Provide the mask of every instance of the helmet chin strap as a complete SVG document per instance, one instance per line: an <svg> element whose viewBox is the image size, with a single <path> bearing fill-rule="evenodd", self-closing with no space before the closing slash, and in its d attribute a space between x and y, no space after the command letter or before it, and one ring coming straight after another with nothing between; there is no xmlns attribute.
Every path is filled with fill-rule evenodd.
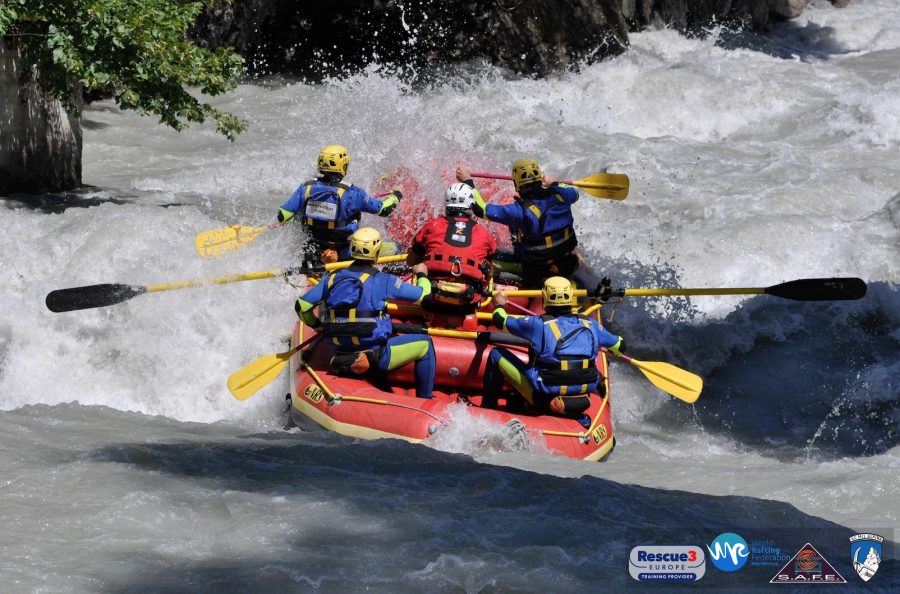
<svg viewBox="0 0 900 594"><path fill-rule="evenodd" d="M330 185L335 185L340 182L341 182L344 176L341 174L333 172L320 172L320 179L326 183Z"/></svg>
<svg viewBox="0 0 900 594"><path fill-rule="evenodd" d="M540 182L533 182L528 184L523 185L517 189L518 194L522 197L526 198L531 195L537 193L539 189L543 187Z"/></svg>

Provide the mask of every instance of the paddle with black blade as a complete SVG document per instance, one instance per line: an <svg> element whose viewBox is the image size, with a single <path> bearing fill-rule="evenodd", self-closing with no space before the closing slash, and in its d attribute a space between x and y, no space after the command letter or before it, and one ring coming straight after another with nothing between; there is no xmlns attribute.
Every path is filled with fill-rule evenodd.
<svg viewBox="0 0 900 594"><path fill-rule="evenodd" d="M170 283L144 286L123 284L101 284L54 290L47 295L46 302L47 308L56 313L102 307L117 304L147 293L225 284L237 282L303 274L319 274L348 267L353 261L344 261L321 265L304 264L298 267L253 272L199 280L181 281ZM379 258L376 264L381 264L405 261L406 253Z"/></svg>
<svg viewBox="0 0 900 594"><path fill-rule="evenodd" d="M575 291L576 296L593 298L603 301L616 297L682 296L701 295L745 295L764 294L797 301L819 301L858 300L865 296L867 289L866 283L859 278L851 277L842 278L819 278L794 280L767 287L745 288L663 288L659 289L637 288L612 289L602 284L592 291L582 289ZM504 292L509 296L538 297L542 294L540 290L513 290Z"/></svg>
<svg viewBox="0 0 900 594"><path fill-rule="evenodd" d="M626 174L596 173L574 181L563 181L559 183L576 186L582 189L588 194L594 197L615 200L623 200L627 197L629 189L629 178ZM508 180L513 180L512 176L508 175L480 172L472 172L471 176L477 178Z"/></svg>
<svg viewBox="0 0 900 594"><path fill-rule="evenodd" d="M767 287L757 288L719 288L697 289L624 289L624 296L656 296L679 295L721 295L764 294L797 301L819 301L858 300L865 296L867 289L866 283L858 278L851 277L847 278L819 278L794 280Z"/></svg>

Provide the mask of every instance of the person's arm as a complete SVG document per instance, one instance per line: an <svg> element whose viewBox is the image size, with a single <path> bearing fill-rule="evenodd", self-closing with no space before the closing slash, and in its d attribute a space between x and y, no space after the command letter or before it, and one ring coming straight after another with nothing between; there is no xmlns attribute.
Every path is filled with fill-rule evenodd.
<svg viewBox="0 0 900 594"><path fill-rule="evenodd" d="M423 262L426 254L426 250L425 245L426 241L426 237L430 232L429 230L433 222L432 220L421 227L414 237L413 242L408 252L407 260L406 261L407 265L412 266Z"/></svg>
<svg viewBox="0 0 900 594"><path fill-rule="evenodd" d="M314 328L320 324L318 319L313 311L314 307L324 299L324 291L330 275L326 274L321 278L320 282L300 297L298 299L295 305L295 310L301 320L307 325Z"/></svg>
<svg viewBox="0 0 900 594"><path fill-rule="evenodd" d="M521 205L516 202L506 205L501 205L489 204L485 205L485 218L491 221L497 222L515 229L522 227L523 213Z"/></svg>
<svg viewBox="0 0 900 594"><path fill-rule="evenodd" d="M406 263L409 267L424 262L425 252L425 248L421 244L414 242L408 251Z"/></svg>
<svg viewBox="0 0 900 594"><path fill-rule="evenodd" d="M402 198L402 191L394 189L391 194L387 196L382 200L377 199L369 195L359 188L352 188L359 193L358 199L359 201L359 210L365 212L383 217L389 216L399 203Z"/></svg>
<svg viewBox="0 0 900 594"><path fill-rule="evenodd" d="M528 324L533 317L526 317L522 318L516 317L511 317L505 310L505 306L508 301L507 297L503 291L494 294L493 300L495 307L492 318L494 325L504 331L509 332L517 336L529 339L532 334Z"/></svg>
<svg viewBox="0 0 900 594"><path fill-rule="evenodd" d="M624 338L610 332L599 324L596 324L595 330L598 337L600 346L604 347L614 355L619 357L626 350L626 344Z"/></svg>
<svg viewBox="0 0 900 594"><path fill-rule="evenodd" d="M431 293L431 284L427 276L427 267L421 263L413 266L413 272L416 278L415 284L410 284L403 281L398 277L385 273L384 274L388 277L386 285L386 298L390 300L395 300L409 302L418 304Z"/></svg>
<svg viewBox="0 0 900 594"><path fill-rule="evenodd" d="M471 171L469 167L463 164L462 164L457 167L456 172L456 178L458 182L464 183L474 189L475 187L474 181L472 178Z"/></svg>
<svg viewBox="0 0 900 594"><path fill-rule="evenodd" d="M475 199L474 203L472 205L472 212L480 218L487 218L487 214L488 206L484 200L481 196L479 191L473 185L472 188L473 195Z"/></svg>
<svg viewBox="0 0 900 594"><path fill-rule="evenodd" d="M503 330L506 328L506 322L508 318L508 314L505 310L505 306L508 302L508 298L504 292L501 291L493 295L493 300L494 308L492 316L492 321L495 326Z"/></svg>
<svg viewBox="0 0 900 594"><path fill-rule="evenodd" d="M488 232L486 232L486 238L487 246L486 246L488 257L487 255L487 259L493 261L494 257L496 256L497 248L496 242L492 235Z"/></svg>
<svg viewBox="0 0 900 594"><path fill-rule="evenodd" d="M432 286L430 281L427 276L428 272L427 266L423 263L418 263L412 267L412 271L415 275L416 279L416 286L422 290L422 294L415 303L421 303L423 299L430 295L432 290Z"/></svg>
<svg viewBox="0 0 900 594"><path fill-rule="evenodd" d="M298 212L302 209L303 199L303 195L306 187L306 183L297 188L288 200L281 206L277 215L277 221L283 223L289 221Z"/></svg>
<svg viewBox="0 0 900 594"><path fill-rule="evenodd" d="M567 204L571 205L578 201L579 197L579 193L577 187L554 181L547 185L551 190L560 195Z"/></svg>

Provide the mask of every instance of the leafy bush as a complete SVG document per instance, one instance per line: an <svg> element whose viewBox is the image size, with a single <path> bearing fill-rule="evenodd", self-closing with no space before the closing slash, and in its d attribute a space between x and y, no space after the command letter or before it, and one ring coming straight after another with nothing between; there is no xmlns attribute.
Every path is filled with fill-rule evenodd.
<svg viewBox="0 0 900 594"><path fill-rule="evenodd" d="M180 131L193 122L203 122L208 116L216 122L218 131L232 141L247 125L233 114L221 111L193 96L185 87L198 87L201 94L212 96L233 90L243 69L243 59L230 48L220 48L211 52L186 40L184 34L210 0L4 0L0 4L0 33L5 41L20 48L27 63L36 67L40 84L73 110L73 90L79 82L87 92L111 93L121 108L159 116L160 122Z"/></svg>

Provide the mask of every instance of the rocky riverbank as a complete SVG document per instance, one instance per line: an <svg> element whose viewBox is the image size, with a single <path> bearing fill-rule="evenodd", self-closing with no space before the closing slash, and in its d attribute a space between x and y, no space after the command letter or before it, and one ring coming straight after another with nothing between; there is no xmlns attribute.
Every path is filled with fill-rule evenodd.
<svg viewBox="0 0 900 594"><path fill-rule="evenodd" d="M248 71L253 74L274 73L297 75L313 79L355 70L373 62L416 70L478 59L528 75L541 76L579 62L589 62L622 53L628 45L628 33L651 27L669 27L687 33L716 23L762 31L774 22L799 16L810 0L493 0L446 2L435 0L346 0L337 8L328 4L298 4L291 0L235 0L233 4L219 1L206 11L191 36L207 47L233 46L247 58ZM850 0L831 0L835 5L844 5Z"/></svg>

